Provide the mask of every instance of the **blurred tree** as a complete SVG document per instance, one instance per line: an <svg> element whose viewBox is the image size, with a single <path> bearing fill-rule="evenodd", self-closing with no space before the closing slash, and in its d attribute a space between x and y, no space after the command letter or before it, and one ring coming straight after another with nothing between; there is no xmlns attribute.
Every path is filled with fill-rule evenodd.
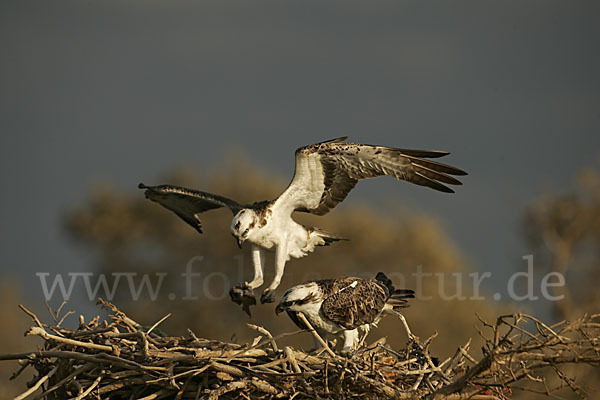
<svg viewBox="0 0 600 400"><path fill-rule="evenodd" d="M542 196L528 207L523 218L523 229L527 243L535 254L535 266L547 272L556 272L565 277L565 285L553 287L553 296L564 296L561 300L551 302L555 318L559 320L571 320L585 313L594 314L600 312L600 294L597 289L597 283L600 279L600 174L596 168L586 168L578 174L575 189L567 194L549 194ZM600 369L583 366L571 366L562 370L569 376L577 376L579 382L592 389L594 393L589 398L600 399L600 392L596 383L600 380ZM546 378L549 386L561 383L550 373Z"/></svg>
<svg viewBox="0 0 600 400"><path fill-rule="evenodd" d="M229 300L228 291L231 285L251 277L251 265L248 247L240 251L228 231L232 215L226 210L215 210L202 215L205 234L200 235L172 213L145 199L141 191L122 193L103 187L93 191L87 204L68 213L66 224L72 237L92 248L97 254L99 271L105 274L122 272L155 273L170 273L164 279L156 301L143 294L137 301L133 301L124 279L120 282L113 301L137 320L151 324L170 311L173 315L160 327L172 335L183 334L188 327L201 336L225 340L234 335L241 341L250 340L254 332L245 327L246 321L262 325L275 334L297 330L286 316L275 317L273 304L254 307L252 320L248 318L239 307ZM400 287L417 288L413 272L421 265L424 272L444 273L444 286L440 285L436 276L424 277L420 295L431 296L431 300L415 299L404 314L416 335L427 336L439 330L436 350L451 353L473 333L474 312L490 317L495 314L492 304L482 301L442 300L440 290L449 295L462 288L463 294L470 296L472 279L468 277L467 258L458 250L433 218L398 208L384 211L366 207L349 206L346 202L324 218L296 213L295 218L308 225L319 227L352 239L317 251L308 257L291 260L277 295L281 295L287 287L312 279L354 275L372 276L379 271L386 272ZM244 202L275 198L284 189L285 182L237 156L224 161L223 167L197 176L183 169L167 176L160 182L144 182L177 184L220 194ZM399 321L387 317L369 339L386 336L397 345L402 345L406 337ZM189 262L200 277L192 279L191 292L182 276ZM290 343L298 345L313 345L309 334L289 338ZM273 258L266 263L266 283L272 277ZM458 285L452 273L460 273L463 279ZM198 300L182 299L191 293ZM97 296L107 297L101 289Z"/></svg>
<svg viewBox="0 0 600 400"><path fill-rule="evenodd" d="M566 279L566 285L554 287L554 296L565 296L562 300L552 302L556 319L569 319L587 312L597 312L600 308L600 296L596 284L600 278L600 174L595 169L585 169L578 176L576 189L570 193L562 195L545 195L532 204L526 211L523 226L526 238L536 257L536 265L549 271L562 274Z"/></svg>
<svg viewBox="0 0 600 400"><path fill-rule="evenodd" d="M4 281L0 283L0 315L0 321L2 321L2 336L0 342L0 354L5 353L15 353L29 351L36 346L40 341L34 338L24 338L23 334L32 324L31 319L20 310L17 305L23 302L23 294L19 286L16 282ZM0 364L0 399L7 399L12 398L23 392L27 382L31 379L33 375L31 371L26 371L13 380L8 380L20 367L17 361L2 361ZM36 312L38 310L32 307Z"/></svg>

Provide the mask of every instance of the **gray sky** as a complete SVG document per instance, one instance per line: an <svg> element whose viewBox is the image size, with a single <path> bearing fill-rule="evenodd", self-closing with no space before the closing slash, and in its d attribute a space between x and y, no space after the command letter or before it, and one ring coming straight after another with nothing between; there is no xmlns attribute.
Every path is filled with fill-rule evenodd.
<svg viewBox="0 0 600 400"><path fill-rule="evenodd" d="M72 205L82 204L93 184L102 179L134 193L138 181L154 182L161 173L184 163L201 168L216 162L232 146L246 150L263 166L291 176L295 147L345 134L355 141L400 147L451 150L448 162L470 172L456 195L448 196L408 185L394 185L384 179L362 183L347 201L356 203L374 201L371 192L389 202L401 202L438 216L454 239L480 269L494 271L497 285L504 286L508 275L523 265L518 223L522 207L546 190L567 191L578 168L598 161L600 130L600 3L553 1L329 1L278 2L146 1L1 2L0 9L0 183L3 192L0 198L0 279L16 279L34 293L40 290L35 271L84 271L90 269L89 257L66 238L59 221Z"/></svg>

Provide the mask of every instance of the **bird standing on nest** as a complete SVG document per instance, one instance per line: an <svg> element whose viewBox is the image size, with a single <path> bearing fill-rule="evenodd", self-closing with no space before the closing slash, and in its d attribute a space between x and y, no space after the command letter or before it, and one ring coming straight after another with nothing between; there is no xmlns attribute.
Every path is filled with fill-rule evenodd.
<svg viewBox="0 0 600 400"><path fill-rule="evenodd" d="M414 291L406 289L396 289L389 278L380 271L373 280L353 277L334 279L317 280L292 287L285 292L275 310L276 314L285 311L294 323L301 329L309 329L299 317L299 313L303 314L322 339L328 334L343 335L343 343L342 354L348 355L355 351L359 344L359 329L367 334L372 326L376 326L385 314L390 313L398 315L405 324L409 338L413 336L399 310L408 306L407 301L414 297Z"/></svg>

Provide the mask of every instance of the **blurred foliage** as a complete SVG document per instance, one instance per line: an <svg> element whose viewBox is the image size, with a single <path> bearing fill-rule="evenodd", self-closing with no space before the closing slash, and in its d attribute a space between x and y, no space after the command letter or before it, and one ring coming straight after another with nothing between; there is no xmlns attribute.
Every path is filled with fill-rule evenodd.
<svg viewBox="0 0 600 400"><path fill-rule="evenodd" d="M600 175L597 170L589 168L581 171L577 177L575 190L563 195L549 194L542 196L527 209L523 223L523 228L527 242L535 253L536 261L535 265L543 268L548 272L558 272L566 277L566 286L555 288L554 296L564 296L564 300L553 302L556 319L571 319L585 312L592 313L600 311L600 293L595 289L600 278Z"/></svg>
<svg viewBox="0 0 600 400"><path fill-rule="evenodd" d="M23 334L31 325L31 320L16 306L23 302L23 294L15 282L4 281L0 283L0 314L0 321L2 321L2 333L0 343L0 354L5 353L15 353L29 351L40 341L36 339L24 339ZM32 371L27 371L22 374L15 380L8 380L19 368L18 361L0 361L0 399L9 399L23 392L26 382L32 378Z"/></svg>
<svg viewBox="0 0 600 400"><path fill-rule="evenodd" d="M142 295L138 301L133 301L125 280L121 281L113 301L137 320L151 324L169 312L174 314L160 327L171 335L184 334L188 327L200 336L228 341L233 334L241 341L250 340L254 333L245 327L246 321L262 325L275 334L297 330L285 315L275 316L273 304L256 306L253 310L253 316L250 320L238 306L231 302L227 293L231 285L251 278L252 274L249 246L240 251L229 231L232 214L227 210L216 210L202 214L205 233L200 235L171 212L145 199L142 191L128 190L124 193L105 187L94 189L87 203L68 214L67 227L72 237L90 247L97 255L99 271L108 274L115 272L136 272L143 273L168 272L155 302ZM446 235L438 221L426 215L418 215L399 206L389 210L376 210L370 207L350 205L351 199L323 218L296 212L294 217L300 222L336 233L352 240L317 249L314 254L301 259L293 259L288 262L282 283L277 292L278 297L290 286L312 279L357 275L372 276L379 271L385 272L400 286L415 288L414 272L419 265L427 272L445 273L444 293L455 293L455 278L450 273L463 273L462 291L468 296L472 293L467 259ZM421 295L432 296L431 300L415 300L404 314L416 335L428 336L437 330L440 334L435 349L449 355L470 335L474 336L473 324L475 311L488 318L495 315L494 305L483 301L442 300L438 294L438 277L424 278ZM246 161L239 161L240 156L223 161L223 167L197 174L182 169L166 176L158 182L149 179L146 184L171 183L220 194L244 203L275 198L284 190L286 182ZM372 334L370 341L386 335L397 347L403 345L406 337L399 321L388 316ZM181 277L189 260L196 256L204 256L203 261L193 263L193 270L202 276L192 280L195 301L180 300L186 293L185 280ZM309 335L298 335L287 339L291 344L311 347L313 343ZM265 282L270 282L274 266L272 256L267 258ZM171 293L177 296L175 300L168 300ZM407 185L391 180L390 184Z"/></svg>
<svg viewBox="0 0 600 400"><path fill-rule="evenodd" d="M585 313L594 314L600 312L600 294L597 289L597 285L600 280L600 172L594 168L586 168L579 173L575 181L576 185L574 190L565 194L547 194L539 198L528 207L523 218L523 230L525 238L535 256L535 266L544 270L545 273L554 272L562 274L565 278L566 285L553 288L553 296L563 296L562 300L552 302L554 315L557 320L572 320ZM568 375L575 376L588 387L593 388L595 392L588 398L600 399L600 392L597 384L600 380L600 369L586 366L576 365L563 369ZM550 374L547 378L549 385L559 383Z"/></svg>

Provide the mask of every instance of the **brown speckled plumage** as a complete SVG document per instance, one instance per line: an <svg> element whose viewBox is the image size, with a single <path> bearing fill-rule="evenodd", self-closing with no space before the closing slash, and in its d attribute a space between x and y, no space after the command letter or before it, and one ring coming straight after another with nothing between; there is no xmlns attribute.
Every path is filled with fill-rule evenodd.
<svg viewBox="0 0 600 400"><path fill-rule="evenodd" d="M351 330L360 326L374 323L382 313L386 304L395 310L407 307L407 300L414 297L414 291L405 289L395 289L390 279L381 272L374 278L370 279L351 277L319 280L312 282L319 290L308 293L306 297L294 300L292 305L296 307L311 303L321 303L320 310L322 317L326 318L346 330ZM289 316L298 327L304 329L304 325L294 311L287 310ZM286 294L281 301L286 303ZM306 287L306 283L297 287ZM286 293L295 290L291 288Z"/></svg>
<svg viewBox="0 0 600 400"><path fill-rule="evenodd" d="M387 288L375 280L366 280L358 278L345 278L339 282L324 285L319 283L323 287L329 286L330 294L323 302L321 310L325 316L345 329L353 329L359 326L372 323L381 312L389 296ZM356 286L350 286L356 281Z"/></svg>

